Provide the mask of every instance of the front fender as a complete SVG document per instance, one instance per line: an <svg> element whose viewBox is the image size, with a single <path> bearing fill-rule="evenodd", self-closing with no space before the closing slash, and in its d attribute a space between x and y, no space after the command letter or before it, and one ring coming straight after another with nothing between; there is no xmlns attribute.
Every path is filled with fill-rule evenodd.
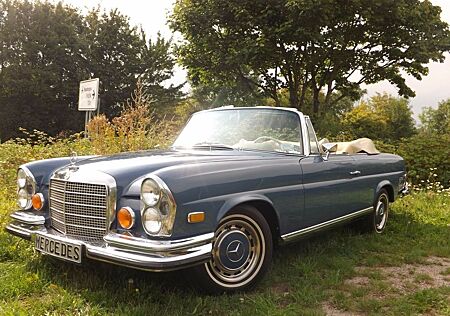
<svg viewBox="0 0 450 316"><path fill-rule="evenodd" d="M219 210L216 216L216 226L226 214L238 205L247 203L258 202L264 202L270 204L270 205L275 211L277 218L278 222L279 220L279 216L278 212L276 212L275 208L271 200L265 196L260 194L249 194L247 195L239 196L226 200L226 201Z"/></svg>

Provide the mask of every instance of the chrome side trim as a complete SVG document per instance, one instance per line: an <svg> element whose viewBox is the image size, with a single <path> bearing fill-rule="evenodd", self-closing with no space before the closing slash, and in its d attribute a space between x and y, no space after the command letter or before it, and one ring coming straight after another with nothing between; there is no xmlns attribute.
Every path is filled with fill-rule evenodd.
<svg viewBox="0 0 450 316"><path fill-rule="evenodd" d="M312 226L296 231L286 234L282 235L281 237L284 242L289 242L308 234L322 230L330 227L350 220L360 216L364 215L373 211L373 207L369 207L340 217L321 223Z"/></svg>
<svg viewBox="0 0 450 316"><path fill-rule="evenodd" d="M45 218L44 216L36 215L32 213L23 211L18 211L10 215L10 217L19 222L24 224L33 225L43 225L45 222Z"/></svg>

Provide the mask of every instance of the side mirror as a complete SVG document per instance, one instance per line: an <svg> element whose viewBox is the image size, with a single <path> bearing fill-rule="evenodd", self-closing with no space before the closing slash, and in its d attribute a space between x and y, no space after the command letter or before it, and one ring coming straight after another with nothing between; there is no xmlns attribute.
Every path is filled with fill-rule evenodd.
<svg viewBox="0 0 450 316"><path fill-rule="evenodd" d="M323 143L322 146L323 152L325 153L325 157L322 158L326 161L327 161L331 152L336 152L337 150L337 143Z"/></svg>

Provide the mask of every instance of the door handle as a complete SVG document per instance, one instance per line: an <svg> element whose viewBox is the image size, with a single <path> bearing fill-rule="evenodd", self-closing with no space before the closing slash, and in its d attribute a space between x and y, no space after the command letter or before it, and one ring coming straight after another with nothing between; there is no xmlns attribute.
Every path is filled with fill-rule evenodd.
<svg viewBox="0 0 450 316"><path fill-rule="evenodd" d="M354 171L352 171L351 170L350 175L359 175L362 173L358 170Z"/></svg>

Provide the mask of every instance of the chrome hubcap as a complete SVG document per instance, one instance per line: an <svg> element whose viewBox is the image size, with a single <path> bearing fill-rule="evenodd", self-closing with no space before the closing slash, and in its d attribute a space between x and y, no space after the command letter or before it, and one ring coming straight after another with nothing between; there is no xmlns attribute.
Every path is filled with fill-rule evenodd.
<svg viewBox="0 0 450 316"><path fill-rule="evenodd" d="M388 200L387 196L383 194L379 198L376 208L375 213L375 222L376 230L378 231L382 231L385 227L388 215Z"/></svg>
<svg viewBox="0 0 450 316"><path fill-rule="evenodd" d="M213 246L212 259L206 264L206 269L212 279L217 283L225 287L236 287L245 285L252 280L260 269L262 264L265 252L265 247L263 235L261 230L255 221L249 217L241 214L234 214L225 218L220 226L217 230Z"/></svg>

